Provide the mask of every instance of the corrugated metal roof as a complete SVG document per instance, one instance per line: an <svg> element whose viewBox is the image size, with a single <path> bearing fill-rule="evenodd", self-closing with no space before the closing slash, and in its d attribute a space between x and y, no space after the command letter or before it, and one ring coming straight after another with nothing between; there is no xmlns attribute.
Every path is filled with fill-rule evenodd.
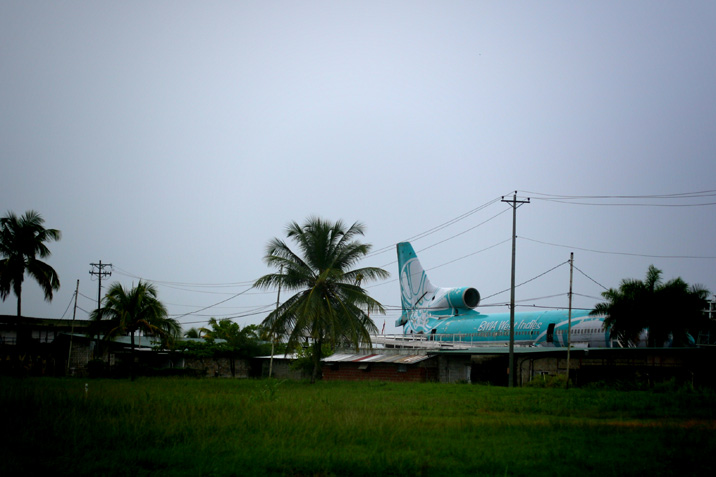
<svg viewBox="0 0 716 477"><path fill-rule="evenodd" d="M431 355L422 354L420 355L398 355L376 354L371 354L367 355L363 354L335 354L323 359L323 361L328 363L349 362L358 362L365 363L369 362L374 363L380 362L385 363L414 364L428 359L432 357Z"/></svg>

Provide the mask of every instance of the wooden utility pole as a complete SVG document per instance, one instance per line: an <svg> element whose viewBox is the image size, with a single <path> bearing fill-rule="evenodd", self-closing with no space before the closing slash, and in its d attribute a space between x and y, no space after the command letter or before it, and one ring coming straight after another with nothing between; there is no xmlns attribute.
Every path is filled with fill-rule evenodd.
<svg viewBox="0 0 716 477"><path fill-rule="evenodd" d="M102 278L106 276L111 276L111 270L112 264L102 264L101 259L98 263L93 263L89 264L94 268L88 272L92 275L97 275L99 280L98 292L97 309L99 310L101 307L101 288ZM108 266L110 269L108 272L103 269ZM94 270L96 267L97 271Z"/></svg>
<svg viewBox="0 0 716 477"><path fill-rule="evenodd" d="M74 299L74 306L70 337L69 346L68 359L66 369L66 375L70 374L69 373L70 365L73 340L74 327L76 315L79 284L79 278L77 281L75 294Z"/></svg>
<svg viewBox="0 0 716 477"><path fill-rule="evenodd" d="M511 283L510 312L509 341L509 357L508 380L508 387L513 387L515 381L514 348L515 292L515 269L516 247L516 210L520 205L530 203L530 199L522 200L517 201L516 190L512 199L506 199L503 195L501 201L509 204L513 209L513 225L512 248Z"/></svg>
<svg viewBox="0 0 716 477"><path fill-rule="evenodd" d="M572 296L573 274L573 252L571 252L569 261L570 265L570 279L568 299L569 306L568 313L567 345L567 380L566 387L569 388L570 364L571 340L571 325L572 303Z"/></svg>
<svg viewBox="0 0 716 477"><path fill-rule="evenodd" d="M273 331L271 333L271 345L272 343L271 352L270 363L269 374L269 378L272 378L273 359L274 352L275 338ZM278 309L280 300L281 285L279 281L276 305L276 309ZM283 267L282 265L280 269L280 273L282 276Z"/></svg>
<svg viewBox="0 0 716 477"><path fill-rule="evenodd" d="M102 278L105 276L111 276L111 270L112 264L102 264L101 259L98 263L91 263L90 265L93 267L89 272L91 276L97 275L99 280L98 292L97 307L97 313L101 308L101 302ZM99 345L99 333L98 331L97 340L95 346L95 351L93 351L93 357L96 357L96 353L98 349ZM108 272L103 269L108 266L110 269ZM110 354L108 349L108 364L110 360ZM96 267L97 271L94 270Z"/></svg>

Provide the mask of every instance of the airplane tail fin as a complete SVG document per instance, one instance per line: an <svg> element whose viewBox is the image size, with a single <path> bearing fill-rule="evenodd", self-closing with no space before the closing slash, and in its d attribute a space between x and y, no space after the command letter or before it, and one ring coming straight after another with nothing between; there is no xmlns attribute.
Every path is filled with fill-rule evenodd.
<svg viewBox="0 0 716 477"><path fill-rule="evenodd" d="M437 289L429 280L412 246L409 242L397 243L397 251L401 296L402 314L395 324L397 326L402 326L406 324L408 320L408 315L416 306L420 300L429 294L433 294Z"/></svg>

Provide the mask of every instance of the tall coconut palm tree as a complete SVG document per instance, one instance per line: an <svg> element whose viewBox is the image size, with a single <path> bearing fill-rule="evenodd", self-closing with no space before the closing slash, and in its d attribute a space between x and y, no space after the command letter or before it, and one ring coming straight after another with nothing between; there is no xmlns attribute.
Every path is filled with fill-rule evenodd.
<svg viewBox="0 0 716 477"><path fill-rule="evenodd" d="M182 330L179 324L174 318L169 318L166 308L157 298L157 293L154 286L140 280L137 286L127 290L119 283L112 284L103 300L105 306L92 312L90 318L94 323L93 331L101 330L104 334L105 339L109 340L117 336L129 334L132 357L132 379L134 379L135 345L135 332L140 331L160 338L164 344L173 341Z"/></svg>
<svg viewBox="0 0 716 477"><path fill-rule="evenodd" d="M652 265L648 269L645 280L623 279L618 289L610 289L601 293L607 301L596 305L591 314L605 316L604 327L610 330L611 335L627 345L637 345L644 330L648 331L647 346L661 346L669 340L676 346L687 345L690 341L690 334L699 331L704 324L703 310L706 308L709 291L699 285L690 286L679 277L664 283L661 279L662 271Z"/></svg>
<svg viewBox="0 0 716 477"><path fill-rule="evenodd" d="M293 221L287 228L287 237L295 242L300 252L295 254L283 240L275 238L268 243L265 261L269 266L281 271L260 277L253 285L259 288L276 288L297 292L279 306L261 324L273 333L287 339L288 349L295 349L310 339L313 364L311 383L317 379L323 354L322 348L325 343L334 348L338 342L351 343L357 350L361 343L370 343L370 333L378 330L368 315L375 311L384 313L383 306L368 295L361 285L364 281L387 278L389 274L383 269L372 267L352 269L371 249L371 245L354 240L365 233L363 225L357 222L348 228L340 221L333 223L311 216L303 226Z"/></svg>
<svg viewBox="0 0 716 477"><path fill-rule="evenodd" d="M38 259L50 257L51 253L45 243L60 240L61 232L55 229L47 229L43 227L44 220L39 213L33 210L29 210L19 217L10 211L0 219L0 296L4 302L12 290L17 298L17 317L22 317L21 299L22 287L26 271L40 285L48 302L52 300L54 291L60 289L60 282L56 271L49 265Z"/></svg>

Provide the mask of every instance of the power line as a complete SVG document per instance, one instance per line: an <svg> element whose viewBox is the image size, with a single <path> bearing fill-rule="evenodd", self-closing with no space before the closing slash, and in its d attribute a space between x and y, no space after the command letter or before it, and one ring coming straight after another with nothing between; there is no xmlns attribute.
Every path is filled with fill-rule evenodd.
<svg viewBox="0 0 716 477"><path fill-rule="evenodd" d="M179 315L169 315L171 316L175 316L177 320L185 316L200 312L226 302L243 294L253 288L251 286L245 290L234 295L224 300L218 302L214 304L189 312Z"/></svg>
<svg viewBox="0 0 716 477"><path fill-rule="evenodd" d="M464 259L471 256L478 254L491 249L508 242L512 239L509 238L494 244L490 246L469 254L444 263L431 268L427 269L428 271L433 270Z"/></svg>
<svg viewBox="0 0 716 477"><path fill-rule="evenodd" d="M482 222L468 229L421 249L416 253L420 253L431 248L460 236L476 228L481 226L506 212L509 209L505 209L497 214ZM464 257L463 258L475 254L506 242L511 239L508 239L504 241ZM397 263L397 259L381 266L382 267L386 267ZM441 266L448 264L461 259L457 259L432 268L437 268Z"/></svg>
<svg viewBox="0 0 716 477"><path fill-rule="evenodd" d="M229 309L233 310L240 309L251 309L256 308L256 305L246 305L242 306L232 306L218 307L218 306L215 308L224 309ZM166 305L169 306L173 306L187 308L196 308L197 306L198 305L180 304L176 303L162 302Z"/></svg>
<svg viewBox="0 0 716 477"><path fill-rule="evenodd" d="M520 285L515 285L515 289L516 288L520 287L537 279L568 263L570 262L563 262L550 269L519 284ZM482 298L485 299L490 298L511 290L511 288L508 288L488 296Z"/></svg>
<svg viewBox="0 0 716 477"><path fill-rule="evenodd" d="M602 285L594 279L578 268L579 267L574 266L573 268L580 272L580 273L593 282L604 289L605 291L608 288Z"/></svg>
<svg viewBox="0 0 716 477"><path fill-rule="evenodd" d="M569 248L584 251L603 254L618 255L633 256L651 258L680 259L716 259L716 256L697 256L675 255L659 255L643 254L620 252L616 252L604 251L573 246L553 243L530 238L521 235L519 238L525 240L542 244L564 248Z"/></svg>
<svg viewBox="0 0 716 477"><path fill-rule="evenodd" d="M611 203L579 202L575 202L578 200L600 200L598 201L627 200L688 200L698 198L716 197L716 190L706 190L693 192L670 194L636 195L569 195L561 195L522 191L533 195L539 195L544 197L532 197L537 200L577 205L600 206L627 206L650 207L696 207L716 205L716 202L709 202L681 204L662 204L629 202Z"/></svg>
<svg viewBox="0 0 716 477"><path fill-rule="evenodd" d="M420 252L426 250L455 238L483 225L508 211L508 209L504 209L504 210L494 215L488 219L466 230L449 237L441 241L435 243L420 250ZM395 263L394 261L390 263Z"/></svg>
<svg viewBox="0 0 716 477"><path fill-rule="evenodd" d="M416 241L441 230L462 220L478 212L499 201L501 199L495 198L481 205L450 220L434 227L423 232L407 238L402 241ZM376 250L366 255L366 258L372 256L381 254L394 249L395 243ZM477 227L477 225L461 233L462 234Z"/></svg>
<svg viewBox="0 0 716 477"><path fill-rule="evenodd" d="M114 267L117 272L128 277L154 283L155 284L166 286L191 287L200 288L204 287L211 288L220 288L225 287L225 288L241 286L252 285L255 281L245 281L221 283L200 283L180 282L156 280L145 278L118 267Z"/></svg>
<svg viewBox="0 0 716 477"><path fill-rule="evenodd" d="M624 207L630 206L631 207L694 207L711 206L716 205L716 202L697 203L689 204L658 204L636 203L614 203L602 204L583 202L577 202L569 200L551 199L547 199L533 198L536 200L574 205L598 206L611 207L617 206Z"/></svg>
<svg viewBox="0 0 716 477"><path fill-rule="evenodd" d="M267 306L261 307L262 309L254 312L237 315L232 316L228 316L220 319L235 319L258 315L266 312L266 310L269 306L273 306L273 304ZM183 325L193 324L208 323L209 320L203 320L199 321L183 322Z"/></svg>
<svg viewBox="0 0 716 477"><path fill-rule="evenodd" d="M94 301L93 300L95 299L92 297L90 297L80 292L79 295L80 296L86 299Z"/></svg>
<svg viewBox="0 0 716 477"><path fill-rule="evenodd" d="M74 292L73 295L72 295L69 303L61 318L59 319L64 319L65 316L67 312L72 304L75 297L75 296Z"/></svg>
<svg viewBox="0 0 716 477"><path fill-rule="evenodd" d="M527 194L533 195L539 195L552 198L565 199L648 199L681 198L706 197L716 197L716 190L707 190L703 191L698 191L682 193L662 194L640 195L563 195L525 191L521 191Z"/></svg>
<svg viewBox="0 0 716 477"><path fill-rule="evenodd" d="M224 319L238 317L247 316L255 313L256 312L261 312L265 311L270 308L274 304L270 304L266 305L262 305L257 307L251 307L249 311L238 313L212 314L206 314L192 313L192 316L203 317L209 317L220 318Z"/></svg>
<svg viewBox="0 0 716 477"><path fill-rule="evenodd" d="M424 269L427 271L431 271L436 269L442 267L488 250L503 244L511 240L511 237L500 242L494 244L487 247L471 253L436 266ZM378 286L382 286L387 284L396 282L400 279L395 278L390 280L386 280L375 284L366 286L365 288L374 288ZM395 261L380 267L385 267L392 264L398 262ZM423 249L417 252L422 252Z"/></svg>
<svg viewBox="0 0 716 477"><path fill-rule="evenodd" d="M574 293L574 295L586 298L597 300L602 300L602 298L596 297L589 295Z"/></svg>

